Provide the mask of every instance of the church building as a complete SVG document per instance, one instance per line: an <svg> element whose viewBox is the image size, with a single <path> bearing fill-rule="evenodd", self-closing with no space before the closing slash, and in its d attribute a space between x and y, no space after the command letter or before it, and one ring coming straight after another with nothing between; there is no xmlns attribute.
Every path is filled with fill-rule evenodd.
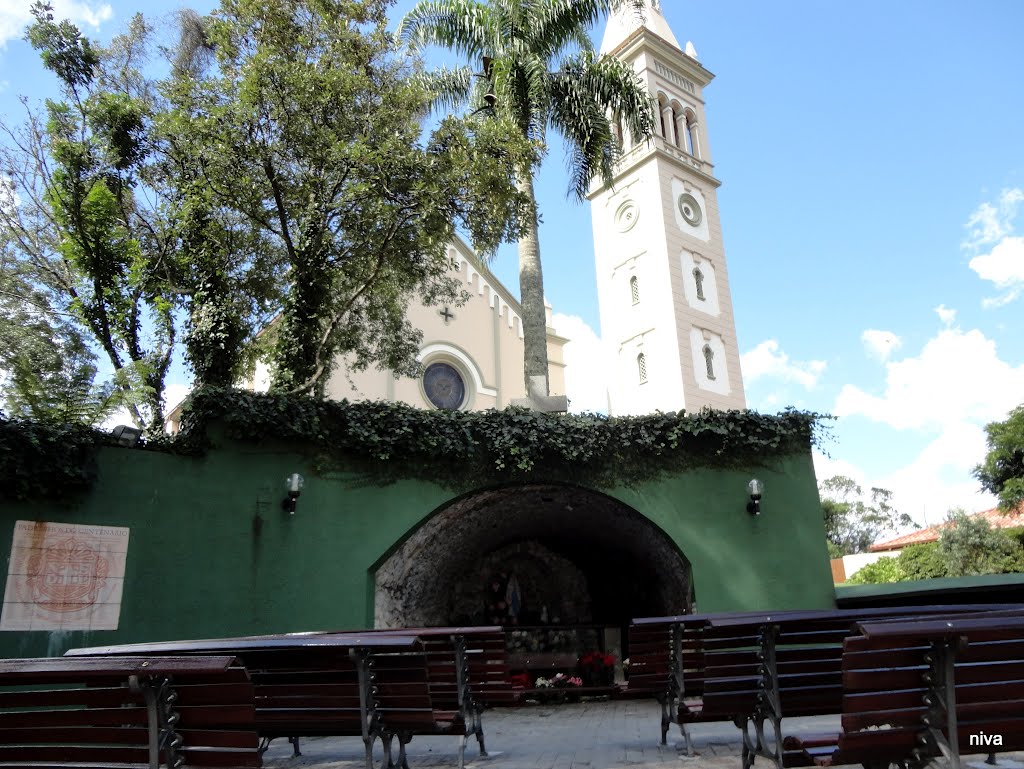
<svg viewBox="0 0 1024 769"><path fill-rule="evenodd" d="M596 180L590 191L602 340L606 362L609 415L635 415L663 411L746 408L717 198L718 179L713 174L703 91L714 76L698 62L692 43L682 49L655 0L647 0L643 17L625 8L609 18L600 51L629 62L646 85L657 110L655 136L634 144L620 124L613 127L623 149L612 187ZM424 408L479 410L505 407L524 397L522 321L520 304L464 242L457 238L449 249L453 272L470 295L464 306L427 307L415 302L407 309L411 322L423 332L420 379L410 379L376 368L354 373L341 361L327 388L328 398L395 400ZM549 383L551 395L566 395L564 347L572 341L557 335L548 306ZM251 387L266 389L268 372L259 369Z"/></svg>
<svg viewBox="0 0 1024 769"><path fill-rule="evenodd" d="M643 20L626 8L609 18L600 52L630 62L647 87L656 110L656 136L634 145L620 124L613 127L624 146L612 188L596 180L590 192L602 335L609 364L609 412L614 415L651 413L657 410L744 409L745 400L716 193L720 183L713 174L703 92L714 76L697 61L695 47L689 42L684 53L655 0L648 0Z"/></svg>
<svg viewBox="0 0 1024 769"><path fill-rule="evenodd" d="M625 632L633 617L678 615L687 612L829 608L836 605L810 445L785 446L725 467L690 457L679 466L631 481L631 474L566 474L539 461L524 475L507 468L494 477L463 472L458 484L416 474L376 477L345 453L325 465L319 458L322 436L303 440L248 439L225 432L199 456L103 445L96 449L94 484L66 499L0 500L0 540L10 564L0 632L0 651L8 656L58 655L71 646L336 629L508 624L510 651L520 669L540 675L564 666L535 659L538 652L569 656L564 669L575 669L577 657L594 650L628 657ZM658 106L657 135L635 144L618 129L624 149L611 186L596 181L589 190L609 414L617 415L744 408L745 404L703 92L712 79L690 44L680 46L655 0L646 0L646 16L618 13L609 19L600 50L630 63ZM340 360L327 389L331 399L385 399L427 409L476 410L507 407L525 396L521 306L469 248L458 238L448 246L452 270L469 297L457 306L408 306L409 320L423 332L420 377L398 377L386 370L353 371ZM552 328L549 314L547 335L552 401L565 394L567 341ZM34 563L102 562L85 594L72 570L57 568L42 581ZM563 625L530 636L526 627ZM266 371L258 369L254 389L266 385ZM443 449L433 460L454 461Z"/></svg>

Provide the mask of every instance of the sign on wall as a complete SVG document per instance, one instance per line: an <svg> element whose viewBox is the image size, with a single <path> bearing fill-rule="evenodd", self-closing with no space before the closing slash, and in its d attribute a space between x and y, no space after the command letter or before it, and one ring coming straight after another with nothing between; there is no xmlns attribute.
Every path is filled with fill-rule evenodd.
<svg viewBox="0 0 1024 769"><path fill-rule="evenodd" d="M0 625L2 631L109 630L115 630L118 626L130 529L126 527L112 527L33 521L17 521L15 526Z"/></svg>

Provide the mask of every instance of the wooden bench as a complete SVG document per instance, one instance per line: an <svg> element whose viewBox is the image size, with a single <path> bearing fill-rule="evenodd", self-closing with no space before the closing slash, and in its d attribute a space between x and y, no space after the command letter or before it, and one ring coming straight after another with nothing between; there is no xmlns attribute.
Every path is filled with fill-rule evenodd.
<svg viewBox="0 0 1024 769"><path fill-rule="evenodd" d="M744 767L749 767L757 755L765 756L781 766L783 750L773 735L780 732L782 715L818 715L839 713L842 701L842 643L859 620L947 614L954 616L974 611L971 606L936 606L843 610L790 610L770 613L744 612L633 620L630 639L641 641L641 685L658 691L662 679L662 744L672 721L678 723L689 754L693 750L687 723L731 720L743 731ZM1001 605L992 609L1014 610L1017 605ZM771 725L770 734L765 731L766 722Z"/></svg>
<svg viewBox="0 0 1024 769"><path fill-rule="evenodd" d="M886 622L867 622L859 624L860 635L849 638L844 643L843 676L842 733L786 737L783 743L785 766L829 766L856 762L875 768L895 763L918 768L943 755L954 769L959 769L961 753L993 753L1024 749L1024 612L998 612L936 619L923 618Z"/></svg>
<svg viewBox="0 0 1024 769"><path fill-rule="evenodd" d="M427 680L427 664L419 639L413 636L377 635L371 633L259 637L154 643L69 650L68 656L152 655L179 654L195 655L232 654L245 664L255 688L255 726L263 742L259 750L265 751L271 740L282 736L291 740L297 756L299 736L358 736L363 738L367 767L373 767L373 746L380 738L385 755L384 766L407 766L404 747L413 733L435 733L439 727L436 723ZM400 742L397 763L392 749L395 737Z"/></svg>
<svg viewBox="0 0 1024 769"><path fill-rule="evenodd" d="M376 635L413 634L420 639L426 659L429 688L439 728L433 732L422 731L417 734L454 734L459 736L459 767L463 767L466 738L471 734L476 738L481 756L487 756L482 718L484 708L515 704L515 694L508 679L509 673L504 632L500 626L450 627L383 629L368 631Z"/></svg>
<svg viewBox="0 0 1024 769"><path fill-rule="evenodd" d="M627 691L650 692L662 704L661 725L661 744L666 744L668 732L672 723L678 724L688 755L694 755L688 724L705 721L732 720L734 716L722 698L709 709L705 703L708 655L728 649L733 645L728 632L718 631L712 638L707 635L712 621L731 619L742 620L752 617L762 618L765 614L757 612L711 613L655 618L633 619L629 636L630 670Z"/></svg>
<svg viewBox="0 0 1024 769"><path fill-rule="evenodd" d="M56 658L0 660L0 766L64 767L87 763L105 767L181 766L260 767L261 761L255 721L254 688L244 668L232 656L188 657Z"/></svg>

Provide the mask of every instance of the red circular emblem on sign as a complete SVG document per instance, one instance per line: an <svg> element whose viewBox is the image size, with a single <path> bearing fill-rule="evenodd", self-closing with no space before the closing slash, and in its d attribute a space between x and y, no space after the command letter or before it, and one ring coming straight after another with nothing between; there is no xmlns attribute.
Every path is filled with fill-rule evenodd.
<svg viewBox="0 0 1024 769"><path fill-rule="evenodd" d="M27 564L28 583L33 601L43 609L56 612L72 612L87 608L96 602L99 590L105 585L109 569L109 561L98 553L93 543L76 537L70 537L33 554Z"/></svg>

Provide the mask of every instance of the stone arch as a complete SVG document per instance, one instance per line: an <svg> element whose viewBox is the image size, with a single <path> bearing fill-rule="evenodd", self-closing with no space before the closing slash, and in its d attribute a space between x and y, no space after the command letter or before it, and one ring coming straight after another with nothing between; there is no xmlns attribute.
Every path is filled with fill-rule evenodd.
<svg viewBox="0 0 1024 769"><path fill-rule="evenodd" d="M691 564L668 535L637 510L602 493L572 485L537 483L475 491L440 507L374 566L374 623L375 627L432 626L455 624L490 624L486 592L495 575L503 568L522 570L522 622L536 622L543 605L552 619L557 608L561 621L626 626L632 617L682 614L694 604Z"/></svg>

